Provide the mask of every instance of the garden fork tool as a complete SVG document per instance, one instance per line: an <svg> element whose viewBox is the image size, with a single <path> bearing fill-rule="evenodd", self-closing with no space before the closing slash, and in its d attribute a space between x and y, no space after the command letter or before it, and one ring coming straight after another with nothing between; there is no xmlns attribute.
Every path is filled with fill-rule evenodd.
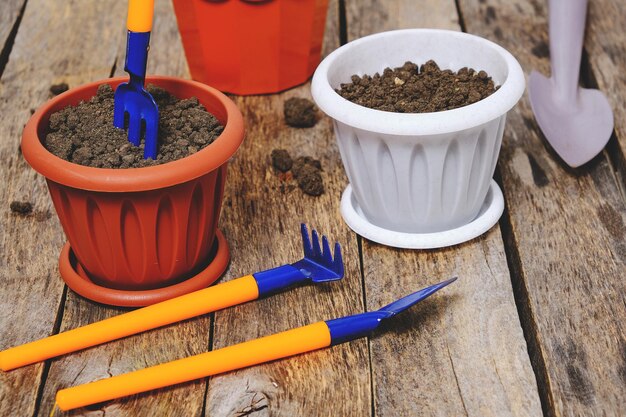
<svg viewBox="0 0 626 417"><path fill-rule="evenodd" d="M120 84L115 91L114 102L114 126L121 129L125 128L125 117L128 113L128 139L134 146L140 146L142 123L145 124L144 159L156 159L159 114L157 105L153 98L144 88L148 53L154 6L154 0L129 0L127 26L127 41L125 65L124 70L129 73L130 79L128 83Z"/></svg>
<svg viewBox="0 0 626 417"><path fill-rule="evenodd" d="M375 311L320 322L190 357L62 390L57 393L56 405L64 411L201 378L339 344L365 336L378 327L383 320L390 318L405 310L456 280L453 278L413 293Z"/></svg>
<svg viewBox="0 0 626 417"><path fill-rule="evenodd" d="M316 283L341 279L345 275L340 245L336 242L334 250L334 258L327 238L322 236L322 246L316 230L312 230L312 243L306 225L302 224L301 231L304 253L304 258L296 262L246 276L114 317L19 346L0 352L0 369L6 371L68 353L208 313L257 299L282 290L293 285L310 281Z"/></svg>
<svg viewBox="0 0 626 417"><path fill-rule="evenodd" d="M578 167L595 157L604 147L610 138L614 127L613 113L606 97L599 90L579 88L578 84L585 27L587 0L549 0L549 34L552 75L549 79L534 70L529 76L529 96L532 109L538 124L548 141L559 156L571 167Z"/></svg>

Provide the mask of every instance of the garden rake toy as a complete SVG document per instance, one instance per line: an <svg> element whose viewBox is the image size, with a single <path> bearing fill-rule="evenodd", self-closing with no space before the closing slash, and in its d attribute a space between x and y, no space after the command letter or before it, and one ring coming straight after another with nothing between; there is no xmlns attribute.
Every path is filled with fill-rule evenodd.
<svg viewBox="0 0 626 417"><path fill-rule="evenodd" d="M144 88L150 37L154 6L154 0L129 0L127 27L127 42L125 64L124 70L129 73L130 79L128 83L120 84L115 91L114 102L114 118L113 123L115 127L124 129L126 116L128 114L128 139L135 147L140 145L142 126L145 126L144 155L145 159L151 158L156 160L159 113L157 104L154 99Z"/></svg>
<svg viewBox="0 0 626 417"><path fill-rule="evenodd" d="M186 358L62 390L57 393L56 405L64 411L197 379L311 351L339 344L365 336L377 328L383 320L393 317L456 280L453 278L421 290L400 299L378 310L316 323L246 342Z"/></svg>
<svg viewBox="0 0 626 417"><path fill-rule="evenodd" d="M313 229L311 242L306 225L302 224L301 231L304 253L304 258L296 262L246 276L127 313L19 346L0 352L0 369L6 371L61 355L121 338L257 299L282 290L293 285L310 281L316 283L341 279L345 275L340 245L336 242L334 250L334 258L327 238L322 235L321 244L317 232Z"/></svg>

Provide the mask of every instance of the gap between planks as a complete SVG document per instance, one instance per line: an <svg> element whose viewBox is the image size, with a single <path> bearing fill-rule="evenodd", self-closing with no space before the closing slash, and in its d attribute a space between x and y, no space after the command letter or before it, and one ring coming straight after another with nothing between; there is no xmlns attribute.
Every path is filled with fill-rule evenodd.
<svg viewBox="0 0 626 417"><path fill-rule="evenodd" d="M437 276L461 268L466 276L485 271L490 285L497 283L491 298L483 299L470 286L480 286L482 280L451 288L450 292L417 307L405 317L398 317L393 334L378 333L370 338L372 357L374 413L382 415L414 415L417 406L421 415L484 415L489 412L499 415L540 415L541 411L534 372L531 367L517 309L515 305L503 242L497 230L493 230L483 237L451 249L432 251L395 251L363 240L364 253L365 275L371 275L365 284L371 293L366 296L369 303L382 304L390 301L389 295L400 296L421 284L426 285L428 277L406 279L407 269L419 271L419 276ZM425 1L417 9L412 1L383 2L354 0L350 3L348 20L356 24L347 29L352 39L372 33L402 27L434 27L457 30L462 27L456 2ZM448 304L455 304L465 314L480 312L463 304L463 298L477 297L493 304L486 304L486 308L497 307L510 318L508 324L500 328L510 336L507 350L510 356L497 353L493 356L479 354L470 349L477 359L471 366L464 343L477 339L464 333L459 326L463 319L454 316ZM519 372L503 372L496 362L490 363L495 359L501 366L505 363L515 363ZM398 275L385 281L376 274ZM499 391L497 380L505 381L506 389ZM412 359L412 366L406 367L407 357ZM468 317L463 327L470 327L471 321ZM480 371L482 359L487 370ZM399 348L404 352L397 356ZM444 354L436 353L441 348Z"/></svg>
<svg viewBox="0 0 626 417"><path fill-rule="evenodd" d="M37 391L33 415L35 417L38 415L42 400L44 392L45 384L50 368L52 359L45 360L41 378ZM67 285L64 285L60 304L56 316L55 321L51 335L55 335L59 333L61 326L63 315L65 309L65 305L68 289Z"/></svg>
<svg viewBox="0 0 626 417"><path fill-rule="evenodd" d="M530 303L530 297L526 286L516 239L510 221L508 208L505 207L504 213L499 221L507 263L510 273L515 302L520 322L522 328L533 370L536 379L541 406L544 417L554 413L550 408L554 401L549 385L546 363L540 352L540 343L538 339L539 332ZM498 167L496 173L496 181L501 187L502 181ZM502 187L503 194L506 202L506 193Z"/></svg>
<svg viewBox="0 0 626 417"><path fill-rule="evenodd" d="M361 282L363 307L363 311L365 312L369 311L366 294L365 273L363 247L363 238L355 232L353 232L357 239L358 252L359 258L359 267ZM374 384L374 378L372 360L371 335L366 335L370 385L370 413L371 417L376 416ZM345 45L348 41L347 13L346 6L346 0L339 0L338 6L339 8L339 46Z"/></svg>
<svg viewBox="0 0 626 417"><path fill-rule="evenodd" d="M601 153L607 159L615 181L620 192L622 198L626 203L626 185L623 180L626 175L626 159L620 146L616 127L614 127L609 141ZM580 75L580 85L584 88L600 89L600 87L591 64L587 48L583 47ZM614 117L618 116L614 112Z"/></svg>
<svg viewBox="0 0 626 417"><path fill-rule="evenodd" d="M7 63L20 25L28 0L23 0L23 3L20 9L17 13L17 15L13 24L7 35L2 48L0 52L0 80L1 78ZM5 18L10 17L10 13L5 11L6 15ZM9 3L9 6L4 7L11 7L14 5ZM4 28L0 28L0 30L5 30Z"/></svg>
<svg viewBox="0 0 626 417"><path fill-rule="evenodd" d="M542 363L546 373L536 372L537 378L544 378L542 401L547 415L589 415L597 413L616 416L625 397L620 394L620 346L621 318L624 313L620 278L623 272L622 231L625 215L624 200L606 153L601 154L583 168L572 170L559 163L546 145L536 125L525 96L508 118L507 130L513 137L504 144L499 170L507 187L507 232L516 252L508 256L518 268L519 292L534 326L526 327L537 348L532 361ZM533 68L548 72L546 7L535 1L463 1L470 31L496 40L518 56L526 71ZM588 21L589 34L600 22L597 18ZM589 85L594 81L588 78L582 82Z"/></svg>
<svg viewBox="0 0 626 417"><path fill-rule="evenodd" d="M528 353L537 385L542 411L545 417L550 414L549 409L554 400L551 396L546 365L540 352L538 338L539 331L530 305L530 298L526 286L516 241L509 218L509 212L505 203L505 209L498 223L504 245L504 250L511 280L515 303L527 348ZM508 202L506 189L503 184L500 171L500 163L498 162L495 169L494 177L504 196L504 200ZM454 0L458 12L460 28L463 32L468 33L460 0Z"/></svg>

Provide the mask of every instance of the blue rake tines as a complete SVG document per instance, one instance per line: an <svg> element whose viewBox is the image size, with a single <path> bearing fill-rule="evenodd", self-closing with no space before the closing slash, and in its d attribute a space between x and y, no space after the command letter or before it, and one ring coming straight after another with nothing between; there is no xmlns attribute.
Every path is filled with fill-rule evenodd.
<svg viewBox="0 0 626 417"><path fill-rule="evenodd" d="M301 224L301 231L304 254L304 258L292 265L302 271L310 271L312 282L321 282L339 279L344 276L344 267L341 252L341 247L339 243L335 243L334 252L334 259L326 236L322 236L322 243L321 248L319 237L316 230L312 230L312 244L306 224Z"/></svg>
<svg viewBox="0 0 626 417"><path fill-rule="evenodd" d="M114 127L125 129L125 117L128 113L128 139L134 146L140 146L142 124L145 124L144 159L156 159L159 115L158 107L152 96L144 88L150 32L136 32L128 31L125 70L130 76L129 82L121 84L116 89L114 99Z"/></svg>
<svg viewBox="0 0 626 417"><path fill-rule="evenodd" d="M305 224L301 224L301 231L304 253L304 258L296 262L252 274L257 282L260 296L264 296L284 289L289 286L306 282L318 283L342 279L344 273L344 268L340 245L335 243L334 258L327 238L323 235L321 247L319 237L314 229L312 233L312 242Z"/></svg>

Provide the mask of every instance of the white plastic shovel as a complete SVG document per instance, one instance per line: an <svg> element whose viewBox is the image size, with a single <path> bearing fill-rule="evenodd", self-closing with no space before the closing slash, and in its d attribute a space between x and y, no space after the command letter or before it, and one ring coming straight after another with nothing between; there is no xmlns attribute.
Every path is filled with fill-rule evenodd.
<svg viewBox="0 0 626 417"><path fill-rule="evenodd" d="M552 75L549 79L534 70L529 76L529 92L530 102L538 124L548 141L563 160L572 167L578 167L589 161L601 151L609 140L613 130L613 114L605 95L598 90L579 88L578 84L587 8L587 0L549 0L549 34Z"/></svg>

